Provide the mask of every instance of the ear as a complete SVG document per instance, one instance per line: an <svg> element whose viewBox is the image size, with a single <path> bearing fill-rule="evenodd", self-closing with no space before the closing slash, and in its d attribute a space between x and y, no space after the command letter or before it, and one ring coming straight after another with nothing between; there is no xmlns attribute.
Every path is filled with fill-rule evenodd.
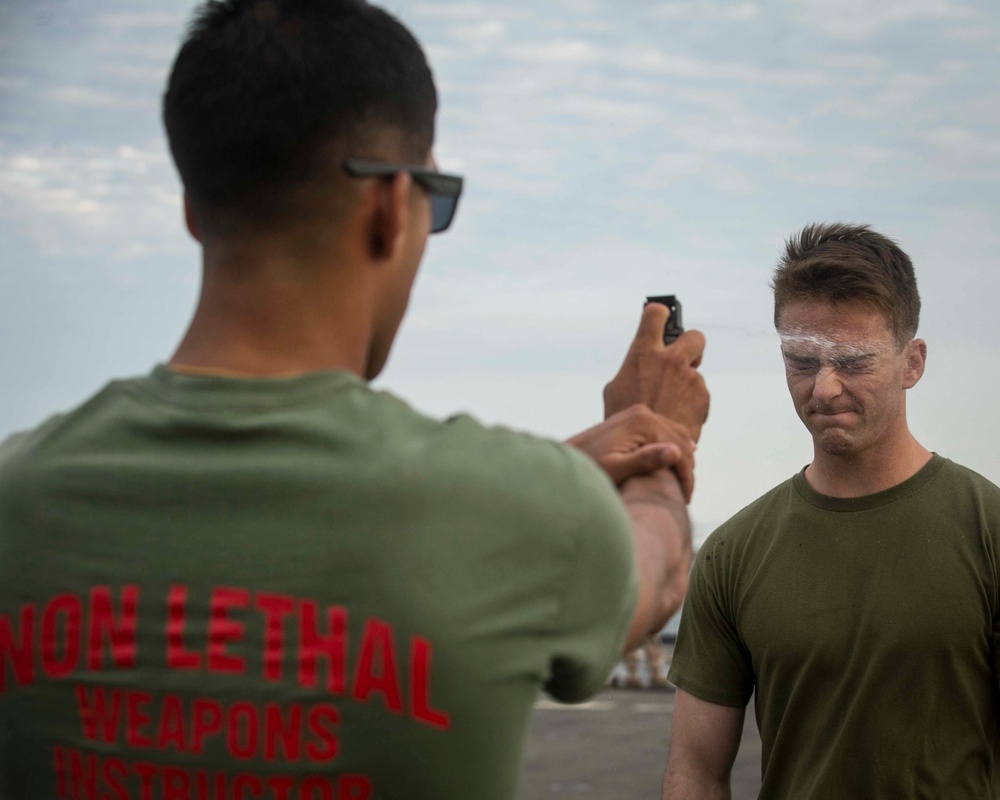
<svg viewBox="0 0 1000 800"><path fill-rule="evenodd" d="M925 341L921 339L915 339L908 344L904 352L905 364L903 375L903 389L909 389L916 385L924 373L927 355L927 347Z"/></svg>
<svg viewBox="0 0 1000 800"><path fill-rule="evenodd" d="M194 239L202 244L202 238L199 225L189 196L186 191L183 196L183 203L184 217L186 228Z"/></svg>
<svg viewBox="0 0 1000 800"><path fill-rule="evenodd" d="M378 261L392 261L401 251L409 219L409 199L412 179L409 173L401 172L391 177L372 181L371 190L374 194L374 205L369 228L369 246L372 257Z"/></svg>

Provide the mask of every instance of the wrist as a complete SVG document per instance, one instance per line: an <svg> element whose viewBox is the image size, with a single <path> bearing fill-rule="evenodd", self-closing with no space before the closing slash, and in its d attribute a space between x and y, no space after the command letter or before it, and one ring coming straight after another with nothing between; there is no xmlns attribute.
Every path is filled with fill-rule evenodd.
<svg viewBox="0 0 1000 800"><path fill-rule="evenodd" d="M675 504L686 505L678 476L673 470L664 468L648 474L630 478L623 483L620 490L623 501L628 504L639 503L648 503L671 506Z"/></svg>

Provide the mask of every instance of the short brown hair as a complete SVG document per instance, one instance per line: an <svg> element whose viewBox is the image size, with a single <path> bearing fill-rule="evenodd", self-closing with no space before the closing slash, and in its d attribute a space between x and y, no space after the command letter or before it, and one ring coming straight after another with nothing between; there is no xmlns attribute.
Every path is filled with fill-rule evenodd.
<svg viewBox="0 0 1000 800"><path fill-rule="evenodd" d="M777 266L770 285L774 293L774 320L777 328L781 312L786 305L799 300L819 300L833 303L850 302L864 303L886 314L897 343L901 346L914 337L919 323L920 301L913 267L910 259L893 240L875 232L867 225L835 223L809 225L786 241L784 253Z"/></svg>

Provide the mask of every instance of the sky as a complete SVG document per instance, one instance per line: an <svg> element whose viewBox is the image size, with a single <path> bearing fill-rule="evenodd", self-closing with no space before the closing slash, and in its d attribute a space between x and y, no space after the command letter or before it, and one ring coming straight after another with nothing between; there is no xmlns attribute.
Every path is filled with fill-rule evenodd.
<svg viewBox="0 0 1000 800"><path fill-rule="evenodd" d="M635 330L645 295L675 293L683 301L685 326L703 331L708 340L703 369L712 397L711 415L699 445L697 487L691 510L698 538L810 461L811 443L787 395L767 282L786 238L810 222L864 222L897 240L914 261L924 305L919 335L928 342L928 371L907 400L911 428L925 446L1000 482L1000 345L996 315L1000 270L1000 6L993 0L516 0L441 2L384 2L414 33L427 50L440 93L436 154L442 170L464 173L467 185L453 229L431 240L391 362L375 383L436 417L464 410L488 422L562 439L601 420L603 385L616 371ZM144 373L171 354L193 310L199 284L200 254L183 229L178 180L169 159L159 118L159 96L194 3L174 0L0 0L0 438L79 403L111 378Z"/></svg>

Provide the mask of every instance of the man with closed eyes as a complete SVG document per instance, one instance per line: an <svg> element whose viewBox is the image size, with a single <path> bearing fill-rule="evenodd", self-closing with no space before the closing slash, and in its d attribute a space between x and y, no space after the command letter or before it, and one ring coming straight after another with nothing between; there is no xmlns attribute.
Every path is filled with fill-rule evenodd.
<svg viewBox="0 0 1000 800"><path fill-rule="evenodd" d="M729 775L740 741L746 705L753 695L762 745L762 799L817 800L852 798L1000 798L1000 722L997 675L1000 658L1000 489L981 476L925 448L908 429L905 398L924 373L928 346L916 336L920 302L911 260L894 242L864 226L836 224L809 226L790 240L773 278L775 317L792 405L813 439L814 459L805 469L742 510L711 535L696 558L670 674L678 689L663 800L730 797Z"/></svg>

